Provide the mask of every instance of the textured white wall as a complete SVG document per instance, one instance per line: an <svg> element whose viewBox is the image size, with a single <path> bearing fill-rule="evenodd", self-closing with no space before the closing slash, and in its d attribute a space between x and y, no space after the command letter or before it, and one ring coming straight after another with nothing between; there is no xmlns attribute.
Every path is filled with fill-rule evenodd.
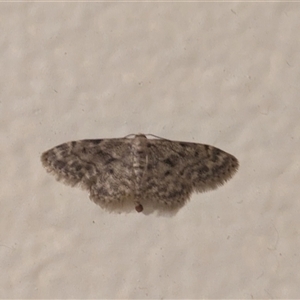
<svg viewBox="0 0 300 300"><path fill-rule="evenodd" d="M299 39L300 21L298 3L41 3L2 3L0 11L1 72L0 77L0 140L1 144L0 175L0 298L296 298L300 297L299 215L300 109L299 91L300 73ZM40 154L51 147L66 141L88 138L112 138L138 132L155 134L170 139L211 144L235 155L240 161L240 170L232 180L216 191L194 195L189 203L173 218L139 214L117 215L107 213L88 200L88 193L59 184L41 168Z"/></svg>

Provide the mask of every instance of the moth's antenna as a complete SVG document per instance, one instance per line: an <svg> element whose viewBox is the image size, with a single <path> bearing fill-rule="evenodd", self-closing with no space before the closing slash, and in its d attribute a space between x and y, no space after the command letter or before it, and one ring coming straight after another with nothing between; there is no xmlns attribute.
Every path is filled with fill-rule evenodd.
<svg viewBox="0 0 300 300"><path fill-rule="evenodd" d="M151 134L146 134L144 135L148 136L160 139L167 140L168 140L168 139L161 137ZM169 141L170 141L170 140L169 139Z"/></svg>
<svg viewBox="0 0 300 300"><path fill-rule="evenodd" d="M141 135L144 136L148 136L160 139L166 139L152 134L145 134L139 133L137 134L130 134L124 137L125 138L135 138L133 137Z"/></svg>

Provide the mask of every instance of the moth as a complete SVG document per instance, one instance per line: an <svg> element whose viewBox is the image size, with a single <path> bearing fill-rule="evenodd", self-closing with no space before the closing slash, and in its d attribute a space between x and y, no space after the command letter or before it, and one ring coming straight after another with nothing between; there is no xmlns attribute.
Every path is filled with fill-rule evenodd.
<svg viewBox="0 0 300 300"><path fill-rule="evenodd" d="M120 138L72 141L57 146L43 153L41 159L43 166L59 181L72 186L79 186L89 192L90 199L106 210L114 212L126 212L134 210L145 213L155 211L177 212L188 200L194 192L202 192L215 189L230 179L237 172L239 165L238 160L232 155L212 146L202 144L169 140L161 138L148 138L143 133Z"/></svg>

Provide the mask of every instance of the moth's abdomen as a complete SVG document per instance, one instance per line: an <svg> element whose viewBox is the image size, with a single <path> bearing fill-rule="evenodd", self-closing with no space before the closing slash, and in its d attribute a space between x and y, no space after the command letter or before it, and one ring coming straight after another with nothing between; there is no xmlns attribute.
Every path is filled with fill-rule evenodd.
<svg viewBox="0 0 300 300"><path fill-rule="evenodd" d="M145 136L141 135L137 135L133 140L132 147L132 162L133 172L135 180L135 183L137 191L140 191L143 184L143 180L145 177L145 173L147 169L147 139Z"/></svg>

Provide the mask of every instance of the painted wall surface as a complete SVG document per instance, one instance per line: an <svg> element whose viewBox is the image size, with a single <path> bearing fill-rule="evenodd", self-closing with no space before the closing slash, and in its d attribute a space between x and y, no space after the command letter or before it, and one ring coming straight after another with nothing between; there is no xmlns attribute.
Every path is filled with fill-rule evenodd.
<svg viewBox="0 0 300 300"><path fill-rule="evenodd" d="M128 3L0 3L0 66L0 155L0 298L128 298L132 299L199 298L300 298L299 248L300 174L300 105L299 90L300 74L299 3ZM240 160L240 169L233 179L215 191L193 195L190 202L173 217L159 217L154 214L110 214L90 201L87 192L61 184L45 172L40 161L41 153L56 145L72 140L121 137L137 133L151 133L168 139L209 144L235 155Z"/></svg>

